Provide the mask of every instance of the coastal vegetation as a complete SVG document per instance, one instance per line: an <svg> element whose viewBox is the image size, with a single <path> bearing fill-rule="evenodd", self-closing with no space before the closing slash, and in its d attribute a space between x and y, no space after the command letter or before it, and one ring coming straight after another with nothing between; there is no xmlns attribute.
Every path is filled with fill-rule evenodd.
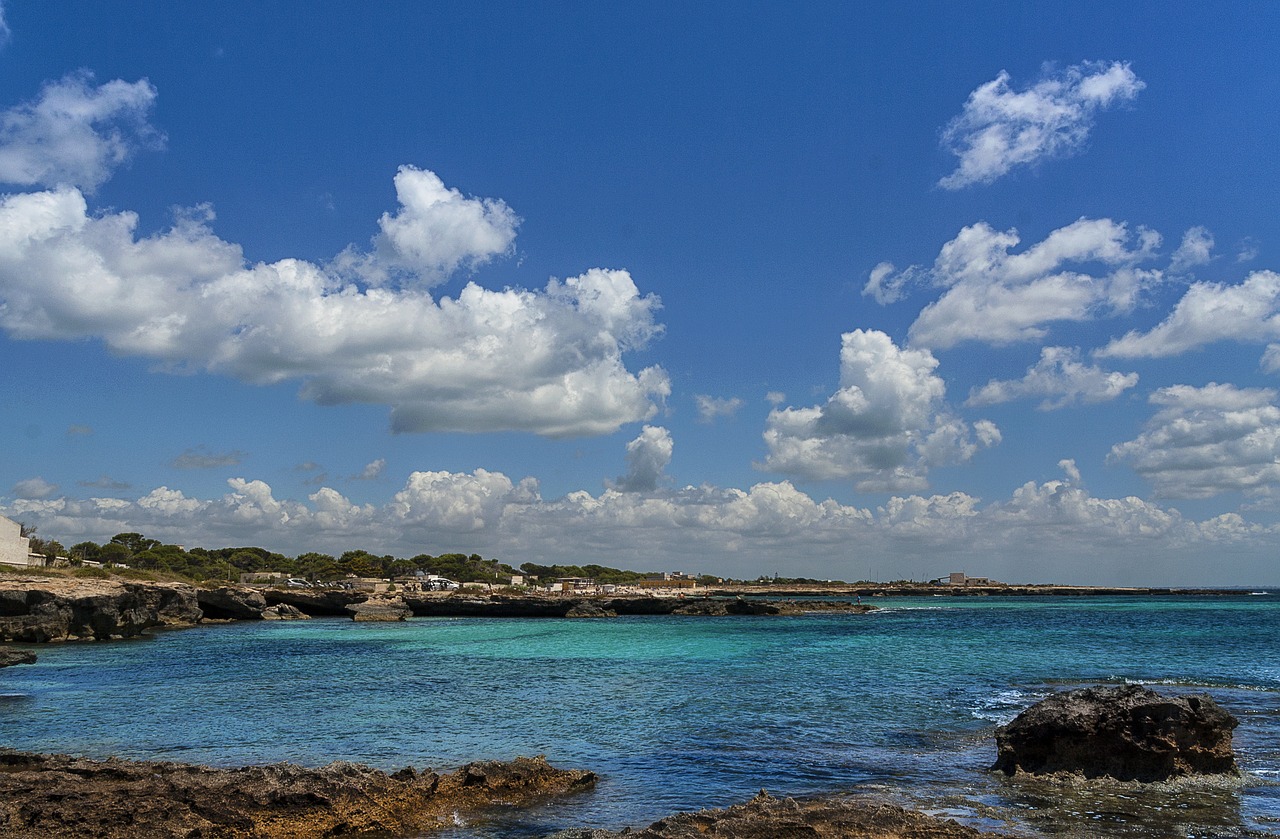
<svg viewBox="0 0 1280 839"><path fill-rule="evenodd" d="M454 581L509 585L514 577L550 582L564 578L588 578L602 584L630 584L654 576L654 572L626 570L596 564L574 565L523 563L518 567L474 553L419 554L406 558L354 549L335 555L311 551L292 557L256 546L227 547L211 549L164 543L136 532L118 533L102 544L86 540L65 548L59 540L37 538L34 528L27 528L31 551L51 558L65 558L79 576L105 576L108 568L113 576L152 579L172 578L195 582L236 580L243 574L276 574L316 581L335 581L349 576L390 579L419 573L443 576ZM727 581L711 574L695 578L702 585L719 584ZM759 583L775 583L777 578L761 577ZM809 582L797 579L784 582Z"/></svg>

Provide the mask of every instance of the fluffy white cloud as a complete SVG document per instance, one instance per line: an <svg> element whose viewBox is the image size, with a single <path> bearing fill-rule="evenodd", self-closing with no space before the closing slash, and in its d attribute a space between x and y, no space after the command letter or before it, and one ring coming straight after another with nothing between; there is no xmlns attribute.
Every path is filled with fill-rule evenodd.
<svg viewBox="0 0 1280 839"><path fill-rule="evenodd" d="M1202 226L1191 227L1186 231L1179 247L1173 255L1169 268L1170 273L1183 274L1198 266L1206 264L1211 261L1215 241L1210 231Z"/></svg>
<svg viewBox="0 0 1280 839"><path fill-rule="evenodd" d="M965 405L976 407L998 404L1024 398L1044 398L1038 407L1042 410L1053 410L1081 402L1094 403L1114 399L1126 390L1137 385L1139 376L1135 373L1125 374L1104 370L1095 365L1085 365L1080 359L1079 348L1055 347L1043 347L1039 361L1019 380L992 380L982 387L973 389Z"/></svg>
<svg viewBox="0 0 1280 839"><path fill-rule="evenodd" d="M511 251L520 219L501 199L464 197L459 190L447 187L436 173L411 166L401 166L394 179L400 209L396 214L384 213L379 222L381 233L376 237L374 254L361 255L349 249L338 262L338 266L349 266L364 279L377 283L404 272L414 275L429 288L460 268L473 268Z"/></svg>
<svg viewBox="0 0 1280 839"><path fill-rule="evenodd" d="M1191 285L1170 316L1147 333L1132 331L1113 341L1096 353L1102 357L1139 357L1156 358L1176 355L1217 341L1230 340L1250 342L1265 342L1280 339L1280 274L1270 271L1255 271L1238 285L1199 282Z"/></svg>
<svg viewBox="0 0 1280 839"><path fill-rule="evenodd" d="M998 433L990 423L984 423L980 440L975 443L971 428L948 410L945 401L945 383L935 372L938 362L928 350L899 349L886 333L857 329L842 336L840 388L824 405L806 408L777 408L770 413L764 435L768 448L764 469L811 479L859 478L859 489L885 491L914 490L927 486L926 475L931 466L968 461L980 444L998 440Z"/></svg>
<svg viewBox="0 0 1280 839"><path fill-rule="evenodd" d="M239 247L213 235L208 212L183 215L170 230L138 239L136 215L127 212L91 214L80 190L66 188L4 197L0 204L0 325L16 338L58 339L99 338L118 353L149 358L172 370L204 370L259 384L302 379L304 396L323 404L359 402L389 405L395 431L471 431L522 430L553 436L609 433L624 423L648 419L671 390L665 371L654 366L633 374L623 364L622 353L641 348L663 329L655 320L658 299L641 295L627 271L594 269L565 281L551 280L542 292L509 288L493 292L469 282L455 298L434 298L418 288L361 287L322 267L297 259L247 265Z"/></svg>
<svg viewBox="0 0 1280 839"><path fill-rule="evenodd" d="M118 79L95 87L92 75L83 71L46 84L35 101L16 106L0 114L0 181L26 186L78 186L90 192L103 183L115 168L127 161L139 148L158 147L164 140L147 120L158 91L146 80L129 83ZM6 32L0 19L0 36Z"/></svg>
<svg viewBox="0 0 1280 839"><path fill-rule="evenodd" d="M864 293L884 298L891 289L899 297L906 286L926 281L945 290L940 298L924 308L910 329L910 343L915 346L945 349L968 339L999 345L1043 338L1053 321L1084 321L1103 314L1129 313L1145 289L1160 281L1160 271L1140 269L1136 265L1151 256L1161 241L1158 233L1142 227L1132 234L1125 224L1106 219L1082 219L1053 231L1042 241L1018 253L1009 252L1021 242L1015 229L1001 232L982 222L963 228L955 238L944 245L930 270L915 265L891 276L882 272L873 275ZM1092 263L1105 267L1105 272L1070 270L1068 266L1086 267Z"/></svg>
<svg viewBox="0 0 1280 839"><path fill-rule="evenodd" d="M597 496L580 490L555 500L542 500L533 478L515 482L500 473L415 472L390 502L381 506L355 504L331 488L321 488L302 502L278 499L263 481L236 478L224 496L203 500L163 486L135 499L17 499L1 511L69 544L86 538L101 542L118 532L137 531L166 541L211 547L254 543L295 555L311 549L336 554L355 547L408 557L421 552L479 552L511 563L594 562L649 571L673 556L684 570L752 577L771 572L850 579L936 576L966 566L1011 582L1222 583L1224 573L1246 574L1273 567L1275 531L1231 513L1200 522L1186 520L1176 511L1134 498L1098 498L1083 488L1073 460L1060 463L1067 479L1025 483L1008 498L988 504L966 493L896 496L874 510L814 499L786 481L758 483L748 489L695 487L641 494L607 489ZM1204 550L1230 546L1233 552L1208 569L1203 562Z"/></svg>
<svg viewBox="0 0 1280 839"><path fill-rule="evenodd" d="M718 417L732 417L744 404L742 399L737 397L725 398L715 397L699 394L694 397L700 423L711 423Z"/></svg>
<svg viewBox="0 0 1280 839"><path fill-rule="evenodd" d="M1269 492L1280 480L1280 409L1274 404L1277 393L1269 389L1239 388L1230 384L1213 384L1202 388L1180 385L1160 389L1149 398L1159 409L1136 439L1113 446L1110 459L1129 463L1135 471L1152 481L1157 492L1165 497L1202 498L1230 491Z"/></svg>
<svg viewBox="0 0 1280 839"><path fill-rule="evenodd" d="M670 434L666 428L645 425L640 435L626 445L628 472L614 481L614 488L623 492L652 492L657 488L665 469L671 461L674 445Z"/></svg>
<svg viewBox="0 0 1280 839"><path fill-rule="evenodd" d="M1007 71L971 92L962 112L948 123L942 134L942 145L960 159L956 171L938 181L941 187L953 190L994 181L1015 167L1031 165L1045 159L1067 156L1081 150L1092 128L1096 113L1114 104L1132 99L1146 86L1124 62L1084 62L1055 75L1047 75L1025 90L1013 90Z"/></svg>
<svg viewBox="0 0 1280 839"><path fill-rule="evenodd" d="M420 529L439 529L454 532L474 532L493 527L501 518L506 504L512 500L516 487L506 475L477 468L473 474L450 473L438 471L416 472L411 474L404 489L396 494L388 509L391 518L401 524Z"/></svg>

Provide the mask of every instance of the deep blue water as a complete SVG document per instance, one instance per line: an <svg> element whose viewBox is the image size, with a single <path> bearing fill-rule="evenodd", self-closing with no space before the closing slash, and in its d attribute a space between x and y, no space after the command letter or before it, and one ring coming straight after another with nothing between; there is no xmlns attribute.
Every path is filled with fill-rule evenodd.
<svg viewBox="0 0 1280 839"><path fill-rule="evenodd" d="M445 770L474 759L543 754L558 765L593 769L603 777L596 791L532 811L461 828L450 836L539 836L565 826L637 827L674 811L731 804L766 788L775 795L832 792L878 795L960 818L978 826L1034 836L1213 837L1278 834L1280 825L1280 596L1213 598L943 598L884 600L874 614L755 618L622 618L602 620L417 619L401 624L358 624L344 619L235 624L161 633L137 642L40 646L38 664L0 670L0 745L26 750L197 762L226 766L289 760L314 766L342 758L392 769L409 764ZM1003 780L984 771L994 758L993 730L1040 697L1079 684L1127 681L1209 692L1241 719L1235 742L1246 780L1228 787L1071 792Z"/></svg>

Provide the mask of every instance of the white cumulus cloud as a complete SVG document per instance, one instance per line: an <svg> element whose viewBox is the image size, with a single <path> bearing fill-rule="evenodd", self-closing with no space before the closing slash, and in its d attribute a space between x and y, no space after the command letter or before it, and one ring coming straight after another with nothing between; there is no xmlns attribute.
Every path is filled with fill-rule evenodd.
<svg viewBox="0 0 1280 839"><path fill-rule="evenodd" d="M1110 343L1097 352L1098 356L1132 358L1140 357L1153 358L1173 356L1219 341L1266 342L1280 339L1280 275L1272 271L1255 271L1241 283L1233 285L1199 282L1192 284L1167 319L1146 333L1132 331Z"/></svg>
<svg viewBox="0 0 1280 839"><path fill-rule="evenodd" d="M427 288L438 283L460 268L476 268L495 257L511 253L520 219L501 199L465 197L458 189L447 187L436 173L407 165L400 167L394 179L400 209L395 213L384 213L379 220L381 232L374 240L374 253L365 256L349 249L336 263L342 267L349 267L368 282L381 283L396 275L407 273L417 277Z"/></svg>
<svg viewBox="0 0 1280 839"><path fill-rule="evenodd" d="M1114 399L1127 390L1136 386L1139 376L1135 373L1122 373L1104 370L1097 366L1083 364L1079 348L1057 347L1043 347L1038 362L1028 369L1025 376L1018 380L992 380L982 387L973 389L965 405L973 407L987 406L1025 398L1042 398L1039 408L1043 410L1053 410L1080 403L1095 403Z"/></svg>
<svg viewBox="0 0 1280 839"><path fill-rule="evenodd" d="M672 457L674 444L671 435L666 428L645 425L639 436L626 445L627 473L614 481L614 488L622 492L651 492L656 490Z"/></svg>
<svg viewBox="0 0 1280 839"><path fill-rule="evenodd" d="M0 198L0 326L16 338L54 340L99 338L115 352L152 359L163 369L216 372L256 384L300 379L304 396L324 405L360 402L391 406L392 428L398 431L470 431L521 430L552 436L610 433L625 423L648 419L671 391L666 372L655 366L632 373L623 363L623 353L642 348L663 329L654 319L660 302L640 293L627 271L594 269L536 291L513 288L493 291L469 282L455 297L433 298L426 289L359 285L322 266L296 259L247 265L238 246L215 237L207 208L182 215L171 229L140 239L136 214L125 212L91 213L81 191L68 187Z"/></svg>
<svg viewBox="0 0 1280 839"><path fill-rule="evenodd" d="M107 180L113 170L125 162L139 149L161 146L163 138L147 121L158 91L145 79L133 83L116 80L94 86L92 75L82 71L45 84L35 101L16 106L0 114L0 181L23 186L76 186L90 192Z"/></svg>
<svg viewBox="0 0 1280 839"><path fill-rule="evenodd" d="M942 132L942 145L960 159L956 171L938 181L941 187L952 190L993 182L1014 168L1035 164L1042 160L1074 154L1084 146L1099 111L1134 98L1146 86L1125 62L1084 62L1056 74L1046 75L1027 89L1017 90L1011 86L1009 73L1001 71L996 78L972 91L961 113L950 121Z"/></svg>
<svg viewBox="0 0 1280 839"><path fill-rule="evenodd" d="M888 288L901 295L904 285L926 281L944 290L940 298L924 307L909 331L911 345L944 350L968 339L999 345L1044 338L1048 324L1058 321L1085 321L1104 314L1122 314L1133 310L1143 291L1161 280L1160 271L1136 267L1150 257L1161 242L1159 234L1144 227L1132 233L1126 224L1106 219L1082 219L1053 231L1042 241L1018 253L1011 252L1021 241L1016 230L998 231L983 221L963 228L955 238L944 245L930 270L912 266L897 275L875 274L877 286L866 293L883 296Z"/></svg>
<svg viewBox="0 0 1280 839"><path fill-rule="evenodd" d="M968 461L980 445L998 441L998 431L989 422L983 425L980 439L975 443L973 429L953 414L945 403L945 384L935 371L939 361L927 350L899 349L888 335L878 331L856 330L842 336L840 388L823 405L805 408L778 408L770 412L764 437L769 450L763 468L810 479L857 478L859 489L889 491L925 487L929 467Z"/></svg>
<svg viewBox="0 0 1280 839"><path fill-rule="evenodd" d="M1164 497L1203 498L1231 491L1268 494L1280 481L1280 408L1275 405L1277 393L1273 390L1212 383L1202 388L1180 385L1159 389L1149 400L1159 408L1138 437L1112 447L1110 459L1127 463L1137 472L1152 481L1156 491Z"/></svg>

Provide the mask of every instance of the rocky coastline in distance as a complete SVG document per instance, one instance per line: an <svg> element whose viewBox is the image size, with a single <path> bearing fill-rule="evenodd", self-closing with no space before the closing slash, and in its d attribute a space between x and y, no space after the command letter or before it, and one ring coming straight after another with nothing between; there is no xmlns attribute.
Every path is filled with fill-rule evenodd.
<svg viewBox="0 0 1280 839"><path fill-rule="evenodd" d="M132 638L154 628L178 628L234 620L283 620L339 616L361 621L396 621L414 617L606 618L623 615L676 616L787 615L819 610L858 613L872 610L871 605L833 602L805 603L767 598L644 596L597 596L526 594L476 591L371 593L338 589L260 589L242 586L201 587L183 583L48 577L0 577L0 642L36 644L64 641Z"/></svg>

